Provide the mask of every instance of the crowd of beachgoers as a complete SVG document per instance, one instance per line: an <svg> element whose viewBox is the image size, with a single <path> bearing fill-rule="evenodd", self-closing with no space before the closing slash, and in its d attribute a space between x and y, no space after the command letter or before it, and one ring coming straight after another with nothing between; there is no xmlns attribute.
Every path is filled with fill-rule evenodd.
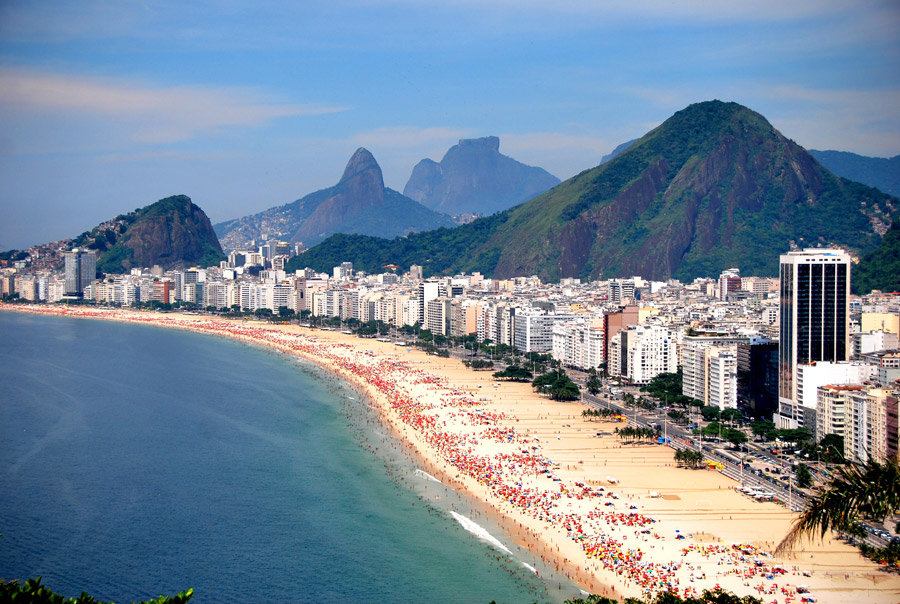
<svg viewBox="0 0 900 604"><path fill-rule="evenodd" d="M593 591L617 596L669 592L688 597L720 586L735 593L763 598L766 603L791 604L812 599L799 584L809 581L810 572L793 565L786 566L756 544L695 543L689 535L660 530L657 519L640 511L639 501L617 489L617 481L570 481L560 476L559 466L546 454L540 438L529 431L517 429L518 418L490 408L487 392L453 383L427 368L421 356L366 350L365 339L354 345L313 330L281 329L261 323L192 316L109 311L79 307L64 308L35 306L17 309L81 317L113 319L185 329L239 339L310 359L364 388L375 403L388 406L381 411L385 421L414 433L416 443L424 443L425 449L417 453L442 470L442 478L461 490L475 482L487 491L487 501L497 513L514 522L546 545L553 534L579 546L581 557L571 556L571 548L558 549L559 541L548 542L559 569Z"/></svg>

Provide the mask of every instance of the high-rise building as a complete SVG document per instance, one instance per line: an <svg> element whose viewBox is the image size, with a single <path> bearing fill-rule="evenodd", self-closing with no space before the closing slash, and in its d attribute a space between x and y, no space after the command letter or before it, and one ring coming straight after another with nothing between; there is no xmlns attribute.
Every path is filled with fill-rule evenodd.
<svg viewBox="0 0 900 604"><path fill-rule="evenodd" d="M845 251L834 249L805 249L780 256L780 291L779 394L779 427L795 428L803 418L797 394L799 367L819 361L841 362L849 359L849 325L850 257Z"/></svg>
<svg viewBox="0 0 900 604"><path fill-rule="evenodd" d="M65 260L65 271L66 295L81 296L85 288L95 279L96 267L96 252L92 250L87 250L75 248L70 252L63 253Z"/></svg>

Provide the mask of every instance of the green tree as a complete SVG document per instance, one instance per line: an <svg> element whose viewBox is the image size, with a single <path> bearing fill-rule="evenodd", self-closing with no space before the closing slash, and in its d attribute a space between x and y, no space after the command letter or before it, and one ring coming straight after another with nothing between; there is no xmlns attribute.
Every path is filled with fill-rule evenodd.
<svg viewBox="0 0 900 604"><path fill-rule="evenodd" d="M721 416L721 410L716 406L704 406L701 410L702 417L705 421L709 421L718 420Z"/></svg>
<svg viewBox="0 0 900 604"><path fill-rule="evenodd" d="M748 437L743 431L733 428L728 428L722 431L722 437L734 445L740 445L748 441Z"/></svg>
<svg viewBox="0 0 900 604"><path fill-rule="evenodd" d="M541 393L546 393L554 400L566 401L567 400L577 400L580 396L580 391L577 386L566 374L562 369L558 368L549 372L543 374L534 379L532 385L534 390Z"/></svg>
<svg viewBox="0 0 900 604"><path fill-rule="evenodd" d="M595 372L588 380L586 383L586 387L589 393L596 396L600 391L602 387L602 382L596 374Z"/></svg>
<svg viewBox="0 0 900 604"><path fill-rule="evenodd" d="M811 472L806 464L801 463L796 466L795 474L797 486L801 488L809 488L812 484L813 480Z"/></svg>
<svg viewBox="0 0 900 604"><path fill-rule="evenodd" d="M533 378L532 372L518 365L511 365L502 371L494 373L492 377L499 379L517 382L530 382Z"/></svg>
<svg viewBox="0 0 900 604"><path fill-rule="evenodd" d="M768 420L760 420L752 423L751 425L751 429L754 435L767 441L774 439L776 430L774 421Z"/></svg>
<svg viewBox="0 0 900 604"><path fill-rule="evenodd" d="M721 419L731 424L741 418L742 414L740 410L732 408L726 408L721 411Z"/></svg>

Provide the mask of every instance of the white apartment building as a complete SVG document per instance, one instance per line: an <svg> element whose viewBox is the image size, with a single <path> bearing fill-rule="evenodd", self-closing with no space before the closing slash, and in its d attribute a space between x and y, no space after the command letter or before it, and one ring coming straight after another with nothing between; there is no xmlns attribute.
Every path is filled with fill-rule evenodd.
<svg viewBox="0 0 900 604"><path fill-rule="evenodd" d="M827 385L838 386L852 384L860 384L873 378L877 371L876 367L861 362L834 362L820 361L813 364L799 366L796 373L797 377L796 387L798 403L795 415L797 424L793 425L781 423L782 427L806 427L811 428L817 424L815 416L818 405L818 389Z"/></svg>
<svg viewBox="0 0 900 604"><path fill-rule="evenodd" d="M451 319L452 313L451 298L447 297L440 297L426 302L426 317L425 328L429 330L434 334L438 334L446 336L450 335Z"/></svg>
<svg viewBox="0 0 900 604"><path fill-rule="evenodd" d="M593 320L583 319L575 319L563 321L558 321L553 324L551 336L552 340L551 355L565 365L585 369L600 367L605 361L605 336L604 323L602 317L594 317Z"/></svg>
<svg viewBox="0 0 900 604"><path fill-rule="evenodd" d="M708 381L707 396L705 404L718 407L722 409L730 408L737 409L737 362L736 347L712 347L707 350Z"/></svg>
<svg viewBox="0 0 900 604"><path fill-rule="evenodd" d="M617 333L611 340L609 346L610 361L609 366L610 375L618 375L635 384L645 384L661 373L677 372L677 352L675 339L665 327L657 325L631 326Z"/></svg>
<svg viewBox="0 0 900 604"><path fill-rule="evenodd" d="M531 309L520 309L515 313L514 330L514 346L521 352L534 352L545 353L551 351L553 342L552 334L554 324L563 321L574 318L570 315L545 314Z"/></svg>

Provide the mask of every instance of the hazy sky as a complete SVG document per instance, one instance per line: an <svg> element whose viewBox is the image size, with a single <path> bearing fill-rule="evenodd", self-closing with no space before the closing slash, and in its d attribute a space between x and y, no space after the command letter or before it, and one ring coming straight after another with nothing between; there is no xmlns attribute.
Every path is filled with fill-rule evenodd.
<svg viewBox="0 0 900 604"><path fill-rule="evenodd" d="M382 167L387 185L401 191L415 163L426 156L438 160L459 138L499 135L503 154L545 168L563 180L593 166L619 143L639 136L690 103L716 98L742 103L766 116L782 133L807 148L844 150L882 158L900 154L900 1L766 0L761 1L651 0L462 0L194 1L188 2L0 0L0 249L18 248L76 235L106 219L173 194L188 194L216 222L286 203L337 181L355 148L368 147Z"/></svg>

